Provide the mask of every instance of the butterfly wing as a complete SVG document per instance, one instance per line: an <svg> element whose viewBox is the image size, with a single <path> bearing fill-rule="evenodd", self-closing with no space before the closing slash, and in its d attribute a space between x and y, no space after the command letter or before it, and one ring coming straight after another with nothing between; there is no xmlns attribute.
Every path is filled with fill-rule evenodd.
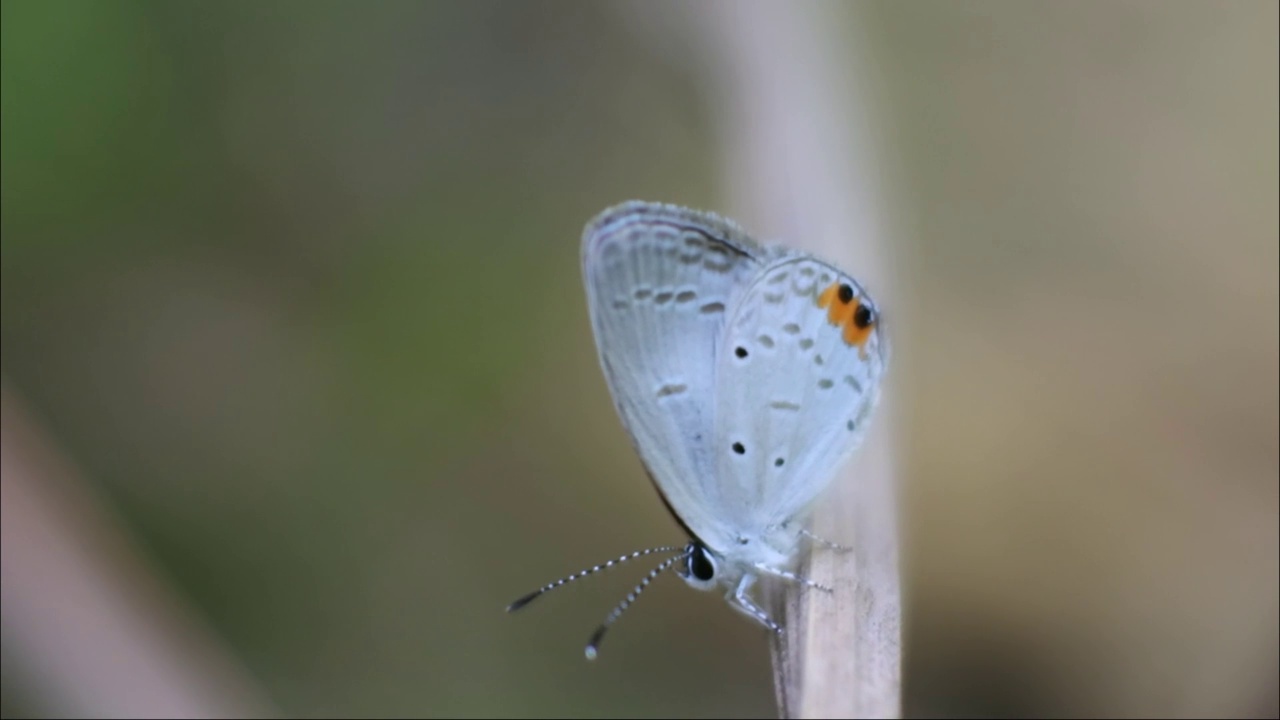
<svg viewBox="0 0 1280 720"><path fill-rule="evenodd" d="M714 451L725 512L732 522L749 534L784 522L807 509L861 442L877 398L888 351L875 304L858 282L827 263L791 250L762 269L739 297L727 318L716 377L717 423Z"/></svg>
<svg viewBox="0 0 1280 720"><path fill-rule="evenodd" d="M654 484L677 520L693 535L708 542L724 533L717 514L708 512L718 501L713 454L715 372L727 309L763 264L767 253L730 222L715 215L662 204L632 202L604 211L588 224L583 235L582 261L590 316L600 360L616 408Z"/></svg>

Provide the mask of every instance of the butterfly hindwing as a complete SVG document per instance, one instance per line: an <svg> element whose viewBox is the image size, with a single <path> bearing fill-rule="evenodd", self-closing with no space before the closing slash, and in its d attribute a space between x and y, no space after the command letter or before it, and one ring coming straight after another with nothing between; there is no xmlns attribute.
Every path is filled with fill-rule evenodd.
<svg viewBox="0 0 1280 720"><path fill-rule="evenodd" d="M840 466L859 445L878 396L885 347L874 302L855 280L823 261L792 250L762 269L739 297L726 322L716 376L716 473L724 502L721 511L748 535L788 520L806 509L826 486Z"/></svg>

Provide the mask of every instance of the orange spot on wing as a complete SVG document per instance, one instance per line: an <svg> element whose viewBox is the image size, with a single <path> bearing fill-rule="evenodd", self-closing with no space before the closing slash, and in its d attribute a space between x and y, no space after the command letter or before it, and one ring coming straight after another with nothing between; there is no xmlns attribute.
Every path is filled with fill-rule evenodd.
<svg viewBox="0 0 1280 720"><path fill-rule="evenodd" d="M859 348L861 356L866 360L865 347L875 326L874 321L864 328L858 327L854 320L854 316L861 303L857 296L847 303L840 302L839 294L840 283L836 282L832 284L820 293L817 299L818 306L826 309L829 323L842 328L842 338L846 344Z"/></svg>
<svg viewBox="0 0 1280 720"><path fill-rule="evenodd" d="M817 303L819 307L827 308L837 301L838 283L833 283L820 293L817 299Z"/></svg>
<svg viewBox="0 0 1280 720"><path fill-rule="evenodd" d="M869 339L872 331L874 327L874 323L870 324L864 328L860 328L851 321L843 327L843 339L847 344L858 347L862 351L863 359L865 359L865 345Z"/></svg>
<svg viewBox="0 0 1280 720"><path fill-rule="evenodd" d="M840 326L852 320L853 305L842 303L839 298L839 283L833 283L818 296L818 305L827 309L828 320L832 325Z"/></svg>

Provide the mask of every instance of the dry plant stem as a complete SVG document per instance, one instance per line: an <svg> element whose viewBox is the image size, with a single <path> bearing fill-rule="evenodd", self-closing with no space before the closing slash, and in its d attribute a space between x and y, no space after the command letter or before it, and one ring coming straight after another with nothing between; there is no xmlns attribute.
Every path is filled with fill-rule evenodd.
<svg viewBox="0 0 1280 720"><path fill-rule="evenodd" d="M893 299L872 147L867 96L852 51L861 47L848 7L840 4L723 0L696 4L694 28L711 70L707 86L715 101L730 196L730 213L768 239L780 240L827 257L865 281L885 312L891 341ZM785 634L774 643L775 686L781 715L790 718L884 718L900 716L900 595L894 474L892 393L887 390L867 440L814 513L813 533L854 548L845 554L815 545L800 568L804 574L835 589L834 595L804 590L795 584L774 584L773 612L784 619Z"/></svg>
<svg viewBox="0 0 1280 720"><path fill-rule="evenodd" d="M6 672L29 690L28 699L42 715L80 717L267 717L273 714L241 669L218 642L149 569L138 553L24 409L7 384L0 388L0 448L0 508L3 518L0 569Z"/></svg>

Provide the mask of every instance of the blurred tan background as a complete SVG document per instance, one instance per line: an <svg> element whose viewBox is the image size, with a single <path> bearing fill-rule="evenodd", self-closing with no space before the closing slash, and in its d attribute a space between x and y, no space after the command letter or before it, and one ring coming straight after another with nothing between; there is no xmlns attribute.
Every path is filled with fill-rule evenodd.
<svg viewBox="0 0 1280 720"><path fill-rule="evenodd" d="M720 600L663 577L613 630L596 664L585 663L581 645L648 565L613 571L506 616L505 604L546 581L631 550L682 540L642 472L608 399L587 323L577 255L582 224L603 207L634 197L724 210L723 143L693 35L663 32L687 7L640 3L115 3L4 2L2 333L4 396L3 714L6 718L167 711L315 716L773 717L775 711L764 637ZM1278 716L1279 297L1277 4L1268 2L970 3L849 3L846 20L869 44L884 138L897 288L894 372L903 495L904 711L909 717L1138 716Z"/></svg>

